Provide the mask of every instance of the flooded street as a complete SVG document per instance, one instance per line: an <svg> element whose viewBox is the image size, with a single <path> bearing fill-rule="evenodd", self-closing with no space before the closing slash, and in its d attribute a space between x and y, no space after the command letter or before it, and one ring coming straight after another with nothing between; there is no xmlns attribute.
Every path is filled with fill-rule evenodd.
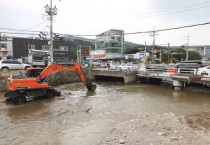
<svg viewBox="0 0 210 145"><path fill-rule="evenodd" d="M89 145L98 144L101 138L105 137L116 124L147 115L157 115L171 112L178 115L187 115L204 112L210 110L210 96L208 93L196 92L189 90L181 91L177 92L165 87L157 85L137 84L107 83L97 82L97 88L95 93L88 92L82 83L77 83L59 86L60 87L56 87L62 91L62 99L57 98L53 99L44 99L29 101L26 104L17 106L6 103L2 93L0 97L0 144L3 145L11 144L16 145L26 145L30 144L41 145L45 144L58 145Z"/></svg>

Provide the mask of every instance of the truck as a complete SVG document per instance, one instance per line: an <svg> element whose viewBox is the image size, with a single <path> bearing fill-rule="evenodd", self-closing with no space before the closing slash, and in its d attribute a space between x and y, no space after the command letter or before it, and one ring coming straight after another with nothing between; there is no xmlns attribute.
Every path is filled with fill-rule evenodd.
<svg viewBox="0 0 210 145"><path fill-rule="evenodd" d="M28 54L28 63L33 67L45 67L46 63L45 65L45 59L49 60L49 56L47 51L41 50L39 50L31 49Z"/></svg>
<svg viewBox="0 0 210 145"><path fill-rule="evenodd" d="M85 75L79 63L72 63L68 65L56 64L51 64L44 68L28 68L25 74L14 74L9 77L8 76L7 85L7 90L4 95L5 98L6 96L6 100L9 101L13 102L14 105L17 105L26 103L26 99L29 98L42 97L47 98L51 98L60 95L60 92L58 91L54 88L50 86L49 87L48 81L50 74L55 71L64 70L75 71L78 75L80 79L86 86L88 91L95 92L95 90L97 86L90 81L89 80Z"/></svg>

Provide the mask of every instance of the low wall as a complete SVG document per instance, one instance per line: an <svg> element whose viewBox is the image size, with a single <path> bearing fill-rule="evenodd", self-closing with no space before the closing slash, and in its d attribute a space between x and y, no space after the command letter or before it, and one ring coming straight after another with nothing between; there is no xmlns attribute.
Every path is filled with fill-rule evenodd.
<svg viewBox="0 0 210 145"><path fill-rule="evenodd" d="M136 81L136 71L124 71L118 70L102 69L103 70L99 69L94 69L92 72L93 75L98 76L102 76L115 77L119 77L124 79L124 83L126 84L128 83L132 83Z"/></svg>

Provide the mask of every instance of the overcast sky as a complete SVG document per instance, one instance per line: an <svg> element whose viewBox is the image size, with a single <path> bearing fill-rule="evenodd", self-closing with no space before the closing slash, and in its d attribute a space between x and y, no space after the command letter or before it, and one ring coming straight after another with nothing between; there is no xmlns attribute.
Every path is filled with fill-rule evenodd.
<svg viewBox="0 0 210 145"><path fill-rule="evenodd" d="M76 35L96 35L101 33L110 29L121 29L125 31L125 33L147 31L153 30L153 26L156 30L160 29L169 28L202 23L210 22L210 0L60 0L53 0L53 7L55 4L58 10L58 15L54 17L54 26L53 31L58 33ZM38 31L49 31L49 23L46 19L44 8L44 6L50 3L50 0L0 0L0 28L9 28L21 30ZM162 32L159 32L156 38L156 44L166 45L168 42L171 45L183 45L187 43L187 37L188 33L190 37L190 45L210 45L210 25L196 27ZM141 44L145 44L145 40L149 46L153 41L151 36L148 34L138 34L136 35L126 35L124 40ZM6 30L0 29L1 32ZM93 36L88 38L94 38Z"/></svg>

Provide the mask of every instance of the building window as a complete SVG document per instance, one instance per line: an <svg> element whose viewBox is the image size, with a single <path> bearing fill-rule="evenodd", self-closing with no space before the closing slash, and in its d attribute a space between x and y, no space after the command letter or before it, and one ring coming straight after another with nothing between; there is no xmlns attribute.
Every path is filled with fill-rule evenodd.
<svg viewBox="0 0 210 145"><path fill-rule="evenodd" d="M0 44L0 48L5 48L6 49L7 47L7 43L1 42Z"/></svg>
<svg viewBox="0 0 210 145"><path fill-rule="evenodd" d="M64 51L68 51L68 46L59 46L59 50Z"/></svg>
<svg viewBox="0 0 210 145"><path fill-rule="evenodd" d="M57 57L53 57L53 61L55 62L59 60L58 59Z"/></svg>
<svg viewBox="0 0 210 145"><path fill-rule="evenodd" d="M35 49L35 45L33 45L29 44L28 47L29 52L30 50Z"/></svg>
<svg viewBox="0 0 210 145"><path fill-rule="evenodd" d="M58 59L61 61L68 61L68 58L66 57L62 57Z"/></svg>
<svg viewBox="0 0 210 145"><path fill-rule="evenodd" d="M60 50L60 47L53 47L53 50Z"/></svg>
<svg viewBox="0 0 210 145"><path fill-rule="evenodd" d="M42 45L42 50L47 51L51 50L50 49L50 46L48 45Z"/></svg>

